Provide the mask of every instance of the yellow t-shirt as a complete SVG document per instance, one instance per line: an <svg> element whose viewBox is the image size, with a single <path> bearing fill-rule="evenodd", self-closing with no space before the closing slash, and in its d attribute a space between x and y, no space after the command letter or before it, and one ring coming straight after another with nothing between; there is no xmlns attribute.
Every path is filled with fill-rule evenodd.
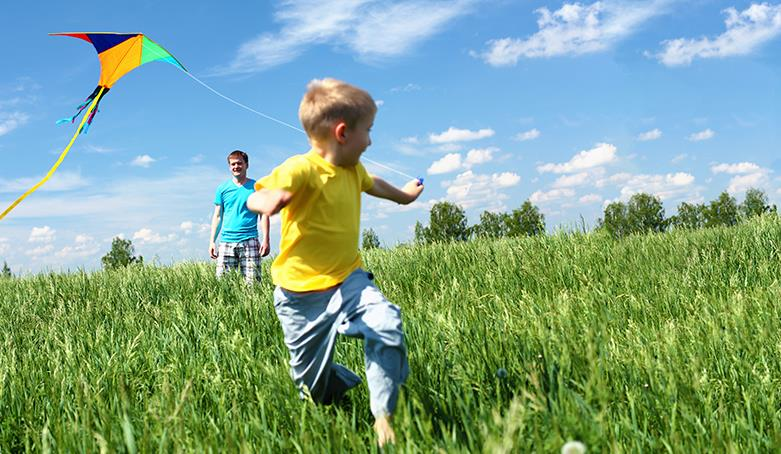
<svg viewBox="0 0 781 454"><path fill-rule="evenodd" d="M276 168L271 173L256 182L255 189L281 189L292 193L292 198L286 207L281 210L281 230L280 253L274 261L271 270L273 283L288 290L301 292L326 289L344 281L348 275L361 266L361 261L358 251L360 221L361 193L373 187L373 180L361 163L351 167L341 167L331 164L313 150L305 154L293 156Z"/></svg>

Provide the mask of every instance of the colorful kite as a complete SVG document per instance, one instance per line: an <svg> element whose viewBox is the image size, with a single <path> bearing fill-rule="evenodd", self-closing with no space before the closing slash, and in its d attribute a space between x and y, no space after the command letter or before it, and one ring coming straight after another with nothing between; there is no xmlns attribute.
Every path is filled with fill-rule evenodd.
<svg viewBox="0 0 781 454"><path fill-rule="evenodd" d="M101 65L101 71L98 85L95 89L77 109L77 113L72 117L58 121L58 123L74 122L79 115L86 110L80 124L70 142L61 154L59 158L43 179L23 194L0 215L1 220L25 198L36 190L50 178L64 159L80 132L86 133L95 116L99 102L120 78L137 67L148 62L161 60L170 63L189 74L180 62L162 47L141 33L52 33L51 36L68 36L84 40L92 44L96 49Z"/></svg>
<svg viewBox="0 0 781 454"><path fill-rule="evenodd" d="M303 133L305 132L297 127L253 109L217 91L187 71L179 61L159 45L140 33L82 32L84 33L51 33L50 36L68 36L81 39L92 44L98 53L101 64L101 72L98 85L95 89L77 109L76 114L71 117L57 121L58 124L73 122L84 111L84 116L71 140L58 159L43 179L23 194L0 214L0 221L24 199L35 191L51 177L64 159L80 133L87 133L97 111L98 104L115 83L123 76L137 67L151 61L166 61L183 71L186 75L225 100L262 117ZM414 177L363 156L363 159L387 170L409 178ZM419 184L423 184L423 178L418 177Z"/></svg>

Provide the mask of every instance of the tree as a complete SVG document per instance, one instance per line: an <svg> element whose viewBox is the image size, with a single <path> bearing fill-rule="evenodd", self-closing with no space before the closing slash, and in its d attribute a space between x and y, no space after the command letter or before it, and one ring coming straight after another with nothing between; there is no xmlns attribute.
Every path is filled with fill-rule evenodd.
<svg viewBox="0 0 781 454"><path fill-rule="evenodd" d="M6 261L4 261L4 266L3 264L2 272L0 272L0 277L7 278L13 277L11 270Z"/></svg>
<svg viewBox="0 0 781 454"><path fill-rule="evenodd" d="M630 199L627 208L627 220L629 233L643 233L652 232L656 233L665 231L668 223L665 219L665 212L662 203L658 197L645 193L636 193Z"/></svg>
<svg viewBox="0 0 781 454"><path fill-rule="evenodd" d="M416 221L414 232L414 239L415 243L420 244L425 244L427 241L427 230L429 230L418 221Z"/></svg>
<svg viewBox="0 0 781 454"><path fill-rule="evenodd" d="M373 229L370 228L363 230L361 244L363 249L366 250L378 248L380 247L379 237Z"/></svg>
<svg viewBox="0 0 781 454"><path fill-rule="evenodd" d="M738 209L735 198L731 196L725 191L719 195L718 199L711 201L705 210L705 227L732 226L737 223Z"/></svg>
<svg viewBox="0 0 781 454"><path fill-rule="evenodd" d="M771 207L768 203L767 197L763 191L755 188L749 188L746 192L744 201L739 205L739 212L743 217L748 218L776 211L775 206Z"/></svg>
<svg viewBox="0 0 781 454"><path fill-rule="evenodd" d="M509 224L509 216L505 213L495 213L488 211L484 211L480 216L480 223L474 227L474 235L481 238L499 238L507 236Z"/></svg>
<svg viewBox="0 0 781 454"><path fill-rule="evenodd" d="M416 223L415 230L415 238L417 242L429 243L455 241L464 241L469 238L470 230L467 224L467 219L463 208L455 204L448 202L438 202L430 209L430 218L428 227L423 227L420 223Z"/></svg>
<svg viewBox="0 0 781 454"><path fill-rule="evenodd" d="M545 226L544 215L540 213L539 209L528 200L526 200L519 209L515 209L507 218L508 226L507 230L509 236L534 236L545 232Z"/></svg>
<svg viewBox="0 0 781 454"><path fill-rule="evenodd" d="M678 208L678 214L672 217L670 221L674 228L687 229L699 229L705 226L705 214L706 206L703 204L690 204L686 202L682 202Z"/></svg>
<svg viewBox="0 0 781 454"><path fill-rule="evenodd" d="M101 259L104 269L110 270L128 266L129 265L134 263L143 264L143 257L139 256L138 257L134 256L134 248L131 241L116 236L112 241L111 250L104 256Z"/></svg>
<svg viewBox="0 0 781 454"><path fill-rule="evenodd" d="M606 231L614 238L620 238L629 234L628 215L627 207L623 202L618 201L612 202L605 207L604 213L604 217L598 220L598 228Z"/></svg>

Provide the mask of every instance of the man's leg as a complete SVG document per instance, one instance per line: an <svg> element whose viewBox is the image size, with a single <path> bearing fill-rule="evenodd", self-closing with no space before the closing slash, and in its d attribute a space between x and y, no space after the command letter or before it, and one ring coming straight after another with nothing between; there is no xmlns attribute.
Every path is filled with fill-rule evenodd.
<svg viewBox="0 0 781 454"><path fill-rule="evenodd" d="M251 238L240 243L241 245L241 256L239 259L240 270L245 280L248 284L253 284L260 281L260 243L257 238Z"/></svg>
<svg viewBox="0 0 781 454"><path fill-rule="evenodd" d="M235 253L235 243L220 242L218 252L216 271L216 275L218 278L222 277L225 272L236 268L238 263Z"/></svg>

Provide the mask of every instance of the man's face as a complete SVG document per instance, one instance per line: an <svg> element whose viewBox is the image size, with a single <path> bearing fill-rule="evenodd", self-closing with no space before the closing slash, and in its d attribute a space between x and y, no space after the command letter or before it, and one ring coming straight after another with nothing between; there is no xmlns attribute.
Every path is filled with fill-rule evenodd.
<svg viewBox="0 0 781 454"><path fill-rule="evenodd" d="M239 158L231 157L228 161L230 169L234 177L234 178L241 179L245 178L248 165L244 161L240 156Z"/></svg>

